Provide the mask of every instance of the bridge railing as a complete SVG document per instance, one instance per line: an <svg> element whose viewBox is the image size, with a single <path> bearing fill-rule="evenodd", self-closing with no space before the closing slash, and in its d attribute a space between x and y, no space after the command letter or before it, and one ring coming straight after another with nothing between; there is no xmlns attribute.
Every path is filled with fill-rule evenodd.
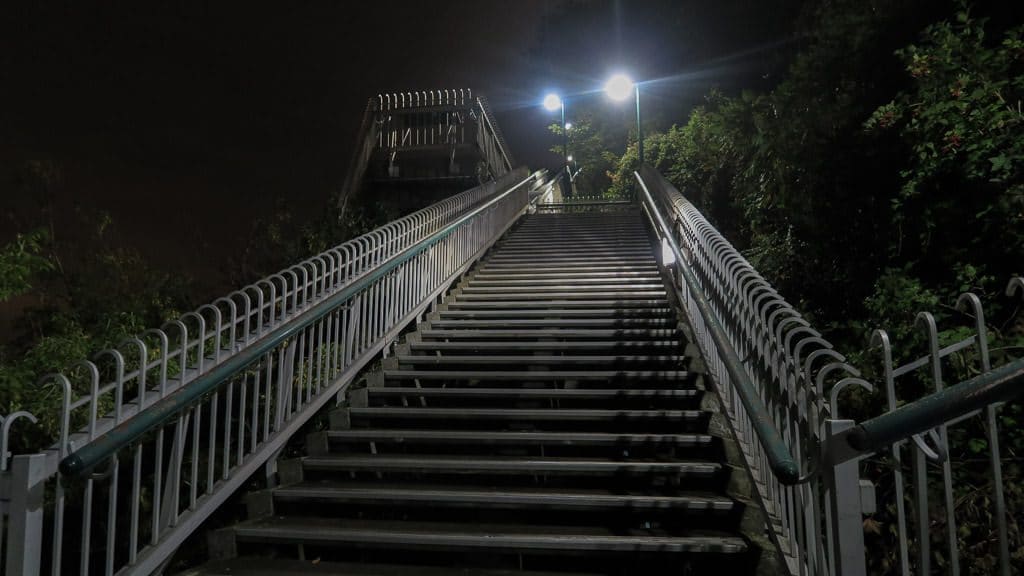
<svg viewBox="0 0 1024 576"><path fill-rule="evenodd" d="M672 268L673 279L756 489L755 495L769 516L769 531L793 574L828 575L865 575L868 567L864 533L865 516L876 514L896 532L884 547L897 557L886 573L931 574L935 558L941 558L946 572L959 575L963 535L957 532L956 498L980 490L957 483L957 475L978 462L952 461L947 428L957 426L985 434L980 461L992 478L984 501L991 502L990 531L975 537L974 547L992 548L1001 575L1011 574L1011 532L1020 534L1022 510L1010 510L1004 493L1000 437L1002 401L1024 395L1024 364L1019 360L993 370L981 300L968 292L954 306L972 321L958 341L941 343L935 317L923 311L917 322L929 343L926 355L897 366L887 333L878 329L871 342L881 352L886 414L858 423L839 413L844 392L854 386L870 392L876 388L819 334L675 188L649 166L636 173L644 204L663 243L664 260L686 263ZM952 360L976 362L978 377L945 389L942 385ZM886 451L888 474L862 477L865 459ZM919 398L907 397L910 386L897 388L899 381L915 379L930 383L935 393ZM932 550L936 523L945 534L943 550ZM1007 292L1024 292L1024 282L1015 278ZM937 492L941 494L941 506L928 504ZM1007 528L1008 519L1018 518L1014 531ZM909 461L911 482L903 469ZM885 496L881 507L875 493ZM873 482L882 482L877 493Z"/></svg>
<svg viewBox="0 0 1024 576"><path fill-rule="evenodd" d="M826 469L842 471L835 475L849 487L852 505L833 533L836 574L861 575L884 566L890 574L930 574L936 571L957 575L966 567L970 573L1009 575L1022 572L1024 561L1017 553L1024 545L1024 502L1008 502L1006 488L1021 481L1019 459L1002 442L1017 431L1020 405L1008 412L1006 401L1024 397L1024 360L1002 356L1004 364L995 367L989 347L989 332L981 299L972 293L965 293L949 308L958 312L948 322L961 318L952 329L941 334L935 317L929 312L918 313L915 326L927 344L924 354L897 365L893 346L885 329L872 332L871 343L881 358L883 413L858 423L835 412L828 425L824 459ZM877 502L872 490L870 508L882 514L875 522L893 527L881 535L881 546L866 547L856 487L879 483ZM1007 296L1024 296L1024 281L1014 277L1007 289ZM949 374L953 372L978 374L968 380L948 386ZM1004 479L1004 463L1017 470ZM880 559L879 549L891 551ZM835 389L831 396L838 397L842 389ZM876 558L868 563L866 554Z"/></svg>
<svg viewBox="0 0 1024 576"><path fill-rule="evenodd" d="M347 174L338 196L338 205L343 216L349 200L360 190L376 151L385 151L389 158L389 170L395 167L396 156L403 150L430 147L449 148L450 161L454 162L456 148L465 145L474 145L479 153L480 164L475 175L480 182L500 178L513 169L514 162L488 102L484 96L469 89L437 90L380 94L368 100ZM474 176L473 172L465 172L469 176Z"/></svg>
<svg viewBox="0 0 1024 576"><path fill-rule="evenodd" d="M672 267L673 279L696 340L712 378L755 487L755 495L772 524L772 535L793 573L801 572L798 559L804 556L814 574L825 552L820 526L827 511L820 484L805 481L813 475L821 439L819 424L827 412L821 387L830 374L844 374L854 379L858 374L751 265L665 178L647 165L636 173L642 202L663 242L663 262L680 259L684 265Z"/></svg>
<svg viewBox="0 0 1024 576"><path fill-rule="evenodd" d="M148 574L156 572L193 531L237 489L261 470L271 479L276 457L290 437L355 378L359 370L378 355L502 234L527 207L529 184L543 176L519 169L497 182L490 182L373 231L198 309L158 330L152 330L81 363L74 371L44 377L38 385L63 398L59 415L10 414L3 420L0 483L6 574ZM36 415L60 422L58 439L50 450L7 458L6 450L12 424L22 419L36 421Z"/></svg>

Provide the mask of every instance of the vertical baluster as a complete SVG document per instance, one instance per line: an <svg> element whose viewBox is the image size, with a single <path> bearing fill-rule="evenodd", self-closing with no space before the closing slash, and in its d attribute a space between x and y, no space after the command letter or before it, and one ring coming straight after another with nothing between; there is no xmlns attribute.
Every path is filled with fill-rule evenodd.
<svg viewBox="0 0 1024 576"><path fill-rule="evenodd" d="M105 575L112 576L114 571L116 532L117 508L118 483L119 479L119 459L116 455L112 457L110 479L110 486L108 492L108 508L105 563Z"/></svg>
<svg viewBox="0 0 1024 576"><path fill-rule="evenodd" d="M270 421L272 390L273 377L272 379L273 361L272 352L268 352L264 355L265 371L265 387L263 401L264 412L263 415L263 441L265 442L269 439L270 433Z"/></svg>
<svg viewBox="0 0 1024 576"><path fill-rule="evenodd" d="M199 460L199 449L201 425L201 416L202 404L196 404L192 411L193 415L192 443L191 458L190 493L190 509L195 510L198 497Z"/></svg>
<svg viewBox="0 0 1024 576"><path fill-rule="evenodd" d="M162 424L158 430L155 450L153 488L153 506L151 522L151 545L156 545L159 540L161 531L160 518L162 506L161 501L162 493L163 471L163 462L164 442L165 438L164 431L164 427Z"/></svg>
<svg viewBox="0 0 1024 576"><path fill-rule="evenodd" d="M79 572L80 576L88 576L89 570L89 562L91 543L91 521L94 481L91 477L86 480L82 510L82 517L80 565Z"/></svg>
<svg viewBox="0 0 1024 576"><path fill-rule="evenodd" d="M217 458L216 445L218 418L218 411L219 407L218 403L220 394L219 389L214 392L211 400L210 419L208 435L207 473L206 484L206 493L208 494L213 492L215 481L215 467Z"/></svg>
<svg viewBox="0 0 1024 576"><path fill-rule="evenodd" d="M134 564L137 558L139 535L139 523L141 492L142 461L143 451L143 447L140 440L136 445L134 451L132 478L132 487L131 520L129 542L129 564Z"/></svg>
<svg viewBox="0 0 1024 576"><path fill-rule="evenodd" d="M230 463L231 443L232 421L232 414L234 405L233 398L234 400L235 379L233 378L227 382L227 389L225 405L224 428L224 436L222 466L222 479L227 481L231 468Z"/></svg>
<svg viewBox="0 0 1024 576"><path fill-rule="evenodd" d="M237 434L237 465L240 466L244 460L245 440L245 430L246 408L248 376L243 374L239 381L240 392L239 397L239 410Z"/></svg>

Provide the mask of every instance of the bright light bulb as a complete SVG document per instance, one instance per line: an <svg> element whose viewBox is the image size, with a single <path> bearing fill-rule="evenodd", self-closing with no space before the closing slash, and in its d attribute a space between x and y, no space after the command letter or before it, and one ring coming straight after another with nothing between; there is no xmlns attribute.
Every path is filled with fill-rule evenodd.
<svg viewBox="0 0 1024 576"><path fill-rule="evenodd" d="M566 130L570 130L573 128L573 124L571 122L567 122L565 126Z"/></svg>
<svg viewBox="0 0 1024 576"><path fill-rule="evenodd" d="M570 155L567 158L568 163L573 161L573 157L574 156Z"/></svg>
<svg viewBox="0 0 1024 576"><path fill-rule="evenodd" d="M551 93L546 95L543 101L543 105L547 110L552 111L558 110L562 106L562 102L560 97L557 94Z"/></svg>
<svg viewBox="0 0 1024 576"><path fill-rule="evenodd" d="M627 99L632 95L634 88L634 83L629 77L623 74L616 74L607 81L604 88L607 95L613 100L620 101Z"/></svg>

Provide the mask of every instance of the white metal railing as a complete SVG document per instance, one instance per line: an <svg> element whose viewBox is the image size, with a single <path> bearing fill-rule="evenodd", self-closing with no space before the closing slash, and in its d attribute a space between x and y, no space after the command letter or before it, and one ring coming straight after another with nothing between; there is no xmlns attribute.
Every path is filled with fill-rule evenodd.
<svg viewBox="0 0 1024 576"><path fill-rule="evenodd" d="M898 366L886 331L875 330L870 343L882 354L881 376L884 381L884 415L903 407L942 423L925 432L899 428L903 420L896 416L855 422L839 412L844 393L853 386L871 393L876 389L822 337L672 185L646 165L637 175L640 185L654 200L649 209L668 215L671 239L678 247L682 262L672 270L673 280L755 485L758 499L769 517L769 531L793 574L863 576L870 568L881 573L932 574L940 561L942 573L961 574L963 555L986 549L994 564L983 571L1008 575L1019 567L1011 551L1021 549L1024 510L1006 501L1001 438L1008 432L998 417L1005 404L987 400L984 408L959 408L951 398L964 400L981 389L1013 389L1014 381L1005 381L1020 361L993 370L983 306L977 295L966 293L952 306L967 322L954 342L940 342L937 320L927 311L917 315L917 325L928 345L922 356ZM753 421L723 348L712 339L711 323L727 332L728 347L736 350L743 367L740 379L753 384L773 426L781 435L787 452L800 464L799 480L781 482L756 431L761 423ZM970 499L991 503L987 532L965 535L958 530L957 506ZM855 448L850 434L886 426L891 435L895 421L897 441L887 445L881 458L870 448ZM981 433L985 444L971 459L950 454L949 431L956 427L975 438ZM974 364L975 378L952 386L966 392L942 394L952 361ZM864 517L873 515L885 524L876 549L865 546ZM991 484L979 487L965 486L956 476L973 468L975 474L989 473ZM1024 281L1015 277L1006 293L1024 295ZM696 279L695 291L683 280L684 269ZM701 310L701 299L711 305L708 315ZM979 574L977 562L967 565ZM870 465L872 474L861 474Z"/></svg>
<svg viewBox="0 0 1024 576"><path fill-rule="evenodd" d="M866 385L855 368L827 342L671 184L647 165L636 175L641 186L649 191L666 219L685 261L672 273L685 310L725 411L756 488L756 496L769 518L772 536L793 574L829 574L828 530L833 512L824 482L815 473L826 420L832 408L825 391L826 384L840 378L833 391L852 384ZM745 408L740 385L731 375L727 360L713 339L708 324L711 320L721 326L742 364L743 379L752 384L771 422L757 421ZM799 467L799 480L780 481L756 428L765 426L775 429ZM696 279L701 294L694 294L682 277L682 266L686 266ZM699 298L709 303L713 318L705 318L697 307Z"/></svg>
<svg viewBox="0 0 1024 576"><path fill-rule="evenodd" d="M883 403L881 415L859 422L835 419L828 444L828 460L847 469L855 484L877 483L880 487L875 505L880 517L875 520L894 528L875 537L880 545L868 553L859 516L834 537L838 548L846 548L847 566L838 567L837 574L862 574L885 567L892 574L969 573L1011 575L1024 568L1024 560L1012 552L1024 547L1024 503L1007 501L1006 486L1022 477L1012 451L1003 448L1003 439L1016 432L1015 420L1022 411L1007 412L1004 401L983 400L981 409L963 406L983 392L996 391L1000 380L1022 363L1005 356L994 370L985 313L980 297L964 292L948 310L959 312L950 319L956 340L940 339L939 324L930 312L923 311L916 315L915 327L926 344L922 355L897 365L893 345L887 332L879 328L871 334L871 346L880 353ZM894 442L850 450L845 435L859 431L878 430L878 423L887 420L898 433ZM933 411L927 432L913 433L910 416L921 416ZM1024 296L1024 281L1015 277L1007 288L1007 296ZM1019 397L1024 391L1019 375L1002 388ZM965 382L949 382L949 373L953 370L978 375ZM1015 470L1009 478L1004 478L1004 460ZM959 434L962 439L959 444L950 444L950 435ZM986 480L982 485L970 485L971 478Z"/></svg>
<svg viewBox="0 0 1024 576"><path fill-rule="evenodd" d="M380 353L495 241L528 206L529 183L543 176L519 169L498 182L488 183L398 220L246 287L83 362L69 372L47 376L38 383L62 399L57 420L62 424L55 445L38 453L14 456L0 455L0 498L5 541L5 574L149 574L159 568L202 521L260 468L272 476L275 458L290 436L351 382L359 370ZM19 412L3 419L4 448L14 421L36 418Z"/></svg>

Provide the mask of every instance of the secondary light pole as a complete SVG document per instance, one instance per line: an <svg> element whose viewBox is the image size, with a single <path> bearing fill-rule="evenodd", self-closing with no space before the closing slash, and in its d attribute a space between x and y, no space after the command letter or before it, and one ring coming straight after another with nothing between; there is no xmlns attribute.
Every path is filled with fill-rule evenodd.
<svg viewBox="0 0 1024 576"><path fill-rule="evenodd" d="M567 174L569 173L568 154L568 146L567 127L565 111L565 104L564 99L557 94L553 93L549 93L543 100L544 108L550 111L560 110L561 116L561 129L563 142L562 151L563 170Z"/></svg>
<svg viewBox="0 0 1024 576"><path fill-rule="evenodd" d="M641 120L641 114L639 84L634 82L625 74L614 74L606 83L604 89L606 93L612 100L619 101L626 100L631 95L635 95L636 109L636 119L638 143L638 155L640 164L644 164L643 134Z"/></svg>
<svg viewBox="0 0 1024 576"><path fill-rule="evenodd" d="M561 128L563 140L562 153L563 162L568 155L568 148L567 127L565 109L565 102L560 96L554 93L549 93L543 100L544 108L550 111L560 110L561 118Z"/></svg>

